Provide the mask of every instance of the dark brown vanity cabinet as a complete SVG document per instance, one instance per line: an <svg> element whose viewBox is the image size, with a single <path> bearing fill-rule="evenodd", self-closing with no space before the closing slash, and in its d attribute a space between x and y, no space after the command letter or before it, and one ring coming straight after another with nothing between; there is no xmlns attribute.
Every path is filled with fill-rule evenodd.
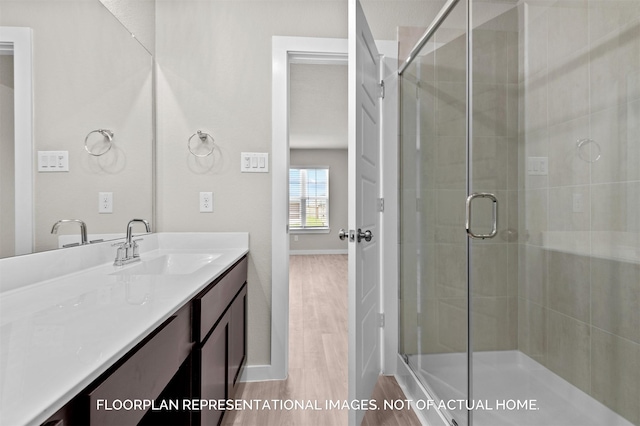
<svg viewBox="0 0 640 426"><path fill-rule="evenodd" d="M191 352L193 344L191 337L191 311L188 305L182 308L166 321L131 352L131 354L110 369L102 380L98 380L99 384L88 392L89 406L89 425L113 425L138 424L147 411L139 409L126 409L112 410L106 409L106 405L116 400L123 401L130 401L155 400L176 374Z"/></svg>
<svg viewBox="0 0 640 426"><path fill-rule="evenodd" d="M246 295L247 259L243 258L223 276L217 280L194 299L194 330L196 337L196 346L194 350L194 384L193 399L224 401L233 397L246 355ZM193 413L193 420L195 425L218 425L224 414L223 410L207 408Z"/></svg>
<svg viewBox="0 0 640 426"><path fill-rule="evenodd" d="M184 402L204 400L222 400L233 398L246 356L247 257L245 256L209 285L193 299L167 320L65 406L43 423L43 426L94 425L218 425L225 411L206 408L195 409L185 408ZM162 401L175 401L181 408L171 410L105 409L105 404L115 401L156 401L159 408Z"/></svg>

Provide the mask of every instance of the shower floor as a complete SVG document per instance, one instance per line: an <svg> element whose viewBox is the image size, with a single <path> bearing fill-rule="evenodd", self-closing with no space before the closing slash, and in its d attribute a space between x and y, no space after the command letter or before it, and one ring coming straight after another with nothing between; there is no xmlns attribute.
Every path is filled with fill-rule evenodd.
<svg viewBox="0 0 640 426"><path fill-rule="evenodd" d="M529 357L518 351L501 351L497 352L476 352L473 356L473 365L474 403L483 405L473 413L473 426L495 426L504 425L527 426L598 426L607 425L634 426L630 422ZM446 403L451 400L466 400L466 353L415 355L409 356L409 365L427 386ZM528 401L533 399L538 410L522 409L511 409L513 403L503 401ZM460 426L466 424L466 409L463 401L461 410L449 410ZM461 403L449 402L453 406Z"/></svg>

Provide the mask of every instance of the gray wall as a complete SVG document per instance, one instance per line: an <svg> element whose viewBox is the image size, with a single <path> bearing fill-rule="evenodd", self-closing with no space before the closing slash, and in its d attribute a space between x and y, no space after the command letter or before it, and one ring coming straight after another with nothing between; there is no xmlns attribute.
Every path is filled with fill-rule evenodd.
<svg viewBox="0 0 640 426"><path fill-rule="evenodd" d="M34 165L35 252L58 247L57 235L51 235L51 227L57 220L78 218L87 223L89 233L124 233L128 221L134 217L150 218L152 210L152 103L152 56L129 36L130 35L100 2L83 0L45 1L3 0L0 4L0 25L32 28L32 36L34 119ZM84 139L90 131L103 128L110 129L115 133L114 148L102 157L92 157L84 150ZM69 172L53 173L38 173L35 152L40 151L69 151ZM98 214L98 192L114 192L113 214ZM60 228L60 234L78 234L77 227Z"/></svg>
<svg viewBox="0 0 640 426"><path fill-rule="evenodd" d="M0 177L0 204L2 208L0 212L0 258L15 255L14 241L15 237L15 206L14 153L14 100L13 55L0 55Z"/></svg>
<svg viewBox="0 0 640 426"><path fill-rule="evenodd" d="M347 0L329 1L185 1L173 0L156 2L156 51L158 66L158 220L160 231L248 231L250 235L248 342L248 365L270 364L271 282L271 174L240 174L240 155L242 151L271 152L271 40L274 35L291 36L347 38ZM429 23L444 1L364 1L363 7L369 19L373 35L380 40L395 40L398 25L423 26ZM187 154L185 145L188 137L199 129L211 131L220 147L213 163L193 161ZM198 209L198 191L214 192L214 214L199 214Z"/></svg>
<svg viewBox="0 0 640 426"><path fill-rule="evenodd" d="M292 167L299 166L329 166L329 216L330 232L319 234L300 233L290 234L290 250L294 253L298 251L319 253L338 250L347 253L347 240L343 241L338 238L339 228L347 228L348 200L347 185L348 173L347 150L343 149L312 150L300 149L291 149L290 154L290 163ZM294 241L297 236L299 241Z"/></svg>

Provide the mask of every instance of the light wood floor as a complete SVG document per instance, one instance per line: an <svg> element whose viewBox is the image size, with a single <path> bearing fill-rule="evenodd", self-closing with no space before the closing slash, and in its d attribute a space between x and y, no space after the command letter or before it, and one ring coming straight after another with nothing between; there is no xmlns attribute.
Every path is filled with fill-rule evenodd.
<svg viewBox="0 0 640 426"><path fill-rule="evenodd" d="M348 379L347 361L348 357L347 280L347 255L323 255L318 256L290 256L290 267L289 377L283 381L255 382L242 384L234 399L253 400L280 400L310 401L321 410L308 409L300 410L247 410L226 412L222 425L299 426L348 425L348 411L336 409L325 410L327 401L348 401L347 383ZM367 410L362 424L366 426L389 425L408 426L421 424L412 410L383 410L383 401L405 399L404 394L393 377L381 376L375 388L373 396L381 410Z"/></svg>

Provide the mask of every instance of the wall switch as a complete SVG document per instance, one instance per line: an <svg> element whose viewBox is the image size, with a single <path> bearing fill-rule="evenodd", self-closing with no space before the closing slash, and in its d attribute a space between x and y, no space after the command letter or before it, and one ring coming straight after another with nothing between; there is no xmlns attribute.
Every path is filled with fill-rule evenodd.
<svg viewBox="0 0 640 426"><path fill-rule="evenodd" d="M69 159L68 151L38 151L37 155L38 161L38 172L69 172Z"/></svg>
<svg viewBox="0 0 640 426"><path fill-rule="evenodd" d="M527 167L527 171L528 175L537 175L544 176L548 175L548 157L528 157Z"/></svg>
<svg viewBox="0 0 640 426"><path fill-rule="evenodd" d="M241 152L241 172L248 173L268 173L269 169L268 164L268 153L255 153Z"/></svg>
<svg viewBox="0 0 640 426"><path fill-rule="evenodd" d="M113 192L99 192L99 208L98 212L106 214L113 213Z"/></svg>
<svg viewBox="0 0 640 426"><path fill-rule="evenodd" d="M200 192L200 212L213 212L213 197L212 192Z"/></svg>

